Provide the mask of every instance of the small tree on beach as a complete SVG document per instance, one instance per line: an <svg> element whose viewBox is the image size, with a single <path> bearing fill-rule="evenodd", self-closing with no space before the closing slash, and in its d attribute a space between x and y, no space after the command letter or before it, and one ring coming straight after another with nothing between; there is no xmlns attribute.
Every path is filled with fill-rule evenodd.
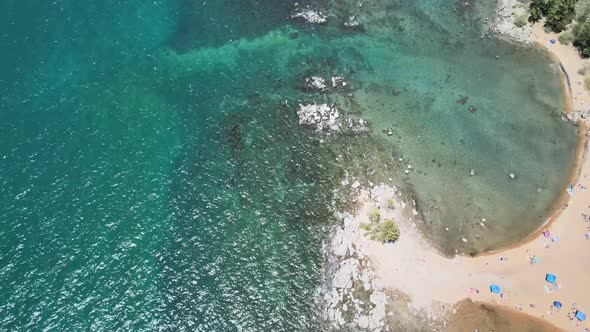
<svg viewBox="0 0 590 332"><path fill-rule="evenodd" d="M387 200L387 207L390 209L394 209L395 207L395 200L392 198L391 198Z"/></svg>
<svg viewBox="0 0 590 332"><path fill-rule="evenodd" d="M521 28L527 25L528 21L527 15L518 15L520 16L516 16L515 19L514 23L517 27L521 27Z"/></svg>
<svg viewBox="0 0 590 332"><path fill-rule="evenodd" d="M379 227L377 238L380 242L387 243L391 243L396 241L399 239L400 233L399 229L395 223L392 220L388 219L382 222Z"/></svg>
<svg viewBox="0 0 590 332"><path fill-rule="evenodd" d="M365 236L369 236L370 240L378 241L384 243L392 243L398 240L400 235L400 231L397 225L391 219L387 219L381 222L377 221L371 221L371 223L364 223L360 224L360 229L366 231Z"/></svg>
<svg viewBox="0 0 590 332"><path fill-rule="evenodd" d="M559 33L558 39L561 44L566 45L570 44L573 41L574 37L571 31L565 31L560 34Z"/></svg>
<svg viewBox="0 0 590 332"><path fill-rule="evenodd" d="M372 224L373 223L378 223L380 220L380 212L378 208L375 208L370 212L368 217Z"/></svg>

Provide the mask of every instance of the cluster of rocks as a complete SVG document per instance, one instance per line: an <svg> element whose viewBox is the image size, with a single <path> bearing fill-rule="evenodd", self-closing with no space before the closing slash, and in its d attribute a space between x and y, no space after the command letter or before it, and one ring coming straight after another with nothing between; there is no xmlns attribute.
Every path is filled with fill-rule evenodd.
<svg viewBox="0 0 590 332"><path fill-rule="evenodd" d="M518 0L498 0L495 25L492 29L492 31L509 40L517 43L530 44L531 40L532 28L528 23L522 27L518 27L515 23L516 17L523 15L528 15L528 4Z"/></svg>
<svg viewBox="0 0 590 332"><path fill-rule="evenodd" d="M337 215L343 225L336 232L331 246L335 261L333 273L328 287L324 289L322 298L323 318L330 322L334 328L339 329L345 327L367 329L379 331L383 329L386 310L387 298L382 288L377 285L373 270L369 265L369 258L362 250L362 246L357 245L359 241L363 241L365 237L361 232L352 215L347 213Z"/></svg>
<svg viewBox="0 0 590 332"><path fill-rule="evenodd" d="M336 132L343 129L353 133L363 133L369 131L368 123L361 118L357 119L351 118L342 119L337 108L333 105L313 103L305 105L300 104L297 114L299 118L299 124L310 126L319 131L329 131ZM309 92L325 92L331 90L342 90L347 88L348 84L343 77L339 76L331 77L330 81L331 85L328 85L325 78L318 76L310 76L305 78L303 86L299 89Z"/></svg>
<svg viewBox="0 0 590 332"><path fill-rule="evenodd" d="M304 105L300 104L297 114L299 118L299 124L310 126L319 131L333 131L335 132L340 130L339 118L340 116L338 110L333 105L331 106L327 104L310 104Z"/></svg>
<svg viewBox="0 0 590 332"><path fill-rule="evenodd" d="M304 90L313 91L315 90L320 91L325 91L329 88L327 86L324 78L316 76L312 76L310 77L306 77L305 80L304 86Z"/></svg>
<svg viewBox="0 0 590 332"><path fill-rule="evenodd" d="M289 17L292 19L298 19L303 20L309 23L316 24L323 24L327 23L327 16L318 10L314 10L309 8L299 9L299 8Z"/></svg>
<svg viewBox="0 0 590 332"><path fill-rule="evenodd" d="M366 249L372 240L363 234L360 227L361 221L349 213L337 213L336 216L340 223L336 228L329 249L332 270L326 285L319 293L319 297L323 318L332 324L333 328L339 330L347 328L357 330L383 331L386 327L387 317L393 314L387 308L389 302L384 289L376 276ZM359 181L354 181L351 186L355 191L355 200L363 202L371 201L379 208L390 208L392 197L401 197L396 188L381 184L368 189L361 186ZM348 179L344 185L348 185Z"/></svg>
<svg viewBox="0 0 590 332"><path fill-rule="evenodd" d="M329 90L330 87L326 84L326 80L322 77L318 76L310 76L305 78L302 90L307 91L319 91L323 92ZM344 78L339 76L331 77L331 87L335 89L345 89L348 85Z"/></svg>
<svg viewBox="0 0 590 332"><path fill-rule="evenodd" d="M357 120L356 120L352 118L347 118L345 122L348 129L349 130L354 133L361 133L368 132L369 128L366 121L361 118Z"/></svg>
<svg viewBox="0 0 590 332"><path fill-rule="evenodd" d="M568 121L574 124L578 124L576 123L581 122L586 125L590 125L590 109L586 110L576 110L566 113L564 113L563 117L562 117L564 121Z"/></svg>
<svg viewBox="0 0 590 332"><path fill-rule="evenodd" d="M359 20L357 16L353 15L350 16L348 16L344 21L342 27L344 31L353 32L364 32L365 30L364 26Z"/></svg>
<svg viewBox="0 0 590 332"><path fill-rule="evenodd" d="M337 76L331 78L332 86L332 87L337 88L344 88L348 85L347 84L343 77Z"/></svg>
<svg viewBox="0 0 590 332"><path fill-rule="evenodd" d="M361 25L360 24L356 18L356 16L352 15L353 16L349 16L347 20L344 22L344 26L347 28L357 28Z"/></svg>

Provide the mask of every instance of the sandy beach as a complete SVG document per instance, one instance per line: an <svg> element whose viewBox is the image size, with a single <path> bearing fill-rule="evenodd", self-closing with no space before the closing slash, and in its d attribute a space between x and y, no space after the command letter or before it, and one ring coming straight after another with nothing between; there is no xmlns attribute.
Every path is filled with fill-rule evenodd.
<svg viewBox="0 0 590 332"><path fill-rule="evenodd" d="M564 196L558 213L548 219L547 224L521 243L509 249L476 257L459 256L451 259L442 256L423 238L418 229L420 221L412 214L400 215L400 211L382 206L375 200L367 200L355 216L358 224L369 223L368 215L374 208L379 208L383 219L392 218L398 222L402 235L395 244L381 244L373 241L363 242L382 286L399 291L409 298L409 305L417 310L425 312L435 320L456 311L455 305L466 299L498 306L527 314L542 319L560 329L568 331L583 331L590 328L590 320L580 321L573 317L578 310L590 315L590 240L585 236L590 230L590 193L585 187L590 186L590 161L587 157L586 137L581 134L580 162L572 178L572 189L568 195L564 186ZM586 64L573 47L550 42L558 36L543 31L541 24L533 26L533 41L545 48L561 63L572 88L566 87L571 96L571 107L575 113L590 107L590 95L583 87L584 77L577 72ZM493 283L501 288L500 293L492 293L490 287ZM556 276L556 283L545 281L548 273ZM563 305L560 309L552 304L557 300ZM480 227L485 228L488 220L482 220Z"/></svg>

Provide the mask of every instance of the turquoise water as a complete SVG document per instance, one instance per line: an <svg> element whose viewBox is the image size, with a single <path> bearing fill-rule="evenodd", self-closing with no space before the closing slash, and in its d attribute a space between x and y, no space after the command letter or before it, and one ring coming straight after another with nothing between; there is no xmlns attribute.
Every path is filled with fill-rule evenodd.
<svg viewBox="0 0 590 332"><path fill-rule="evenodd" d="M322 249L333 221L332 192L347 171L362 180L401 182L413 194L426 218L428 233L444 251L479 251L512 241L531 231L564 185L575 145L575 130L559 121L560 99L558 77L542 54L528 50L514 50L501 42L481 38L481 18L491 14L492 5L481 4L465 9L459 3L392 1L376 4L313 2L331 16L328 25L312 26L286 20L294 2L258 1L104 1L93 4L62 0L49 3L5 1L0 4L0 93L0 238L0 330L115 330L322 330L313 297L322 280L324 261ZM373 130L369 135L319 135L299 126L295 113L299 102L335 102L346 116L368 118ZM297 89L306 75L344 75L352 90L334 93L307 93ZM343 30L341 23L350 15L358 15L365 31ZM493 224L484 231L472 226L483 215ZM399 158L412 162L415 172L405 176ZM461 244L461 235L474 240L477 233L484 239ZM509 170L518 173L518 182L507 181ZM392 127L397 135L388 137L381 129ZM456 104L462 96L470 96L466 105ZM479 172L474 178L466 174L471 167ZM474 114L465 109L472 103L478 108ZM462 232L445 232L445 226Z"/></svg>

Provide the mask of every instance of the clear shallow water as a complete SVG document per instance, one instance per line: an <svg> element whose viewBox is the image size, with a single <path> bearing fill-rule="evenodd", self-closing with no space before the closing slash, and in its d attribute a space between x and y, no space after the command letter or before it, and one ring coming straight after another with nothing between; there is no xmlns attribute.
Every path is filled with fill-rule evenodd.
<svg viewBox="0 0 590 332"><path fill-rule="evenodd" d="M396 160L403 155L416 168L408 183L431 224L430 233L444 250L481 250L505 241L497 236L516 228L514 239L531 230L555 196L551 189L563 186L573 154L574 131L558 121L559 95L557 77L540 54L512 50L500 43L479 39L479 17L491 12L485 5L463 12L456 4L431 1L386 3L370 5L317 3L334 17L327 26L309 26L286 21L291 3L262 2L110 1L92 5L60 0L46 5L12 1L1 3L0 70L0 201L0 293L0 326L6 330L54 329L111 329L268 330L307 330L322 329L314 311L314 292L322 280L322 243L330 233L332 192L346 170L355 176L376 181L391 178L404 179ZM374 129L370 137L319 137L297 125L296 104L313 101L336 102L344 113L369 119ZM350 94L308 94L297 89L304 76L313 73L345 76L353 88ZM501 224L491 232L458 225L457 218L467 225L481 215ZM342 31L339 22L353 13L365 23L365 33ZM464 247L456 232L443 232L445 226L462 229L467 237L484 234L486 242ZM478 108L473 115L455 102L462 95ZM517 183L505 181L509 167L520 175ZM380 131L391 126L400 138L390 138ZM527 194L541 184L545 189L535 196ZM478 177L468 178L468 168L477 169ZM392 97L393 88L401 89L400 96Z"/></svg>

